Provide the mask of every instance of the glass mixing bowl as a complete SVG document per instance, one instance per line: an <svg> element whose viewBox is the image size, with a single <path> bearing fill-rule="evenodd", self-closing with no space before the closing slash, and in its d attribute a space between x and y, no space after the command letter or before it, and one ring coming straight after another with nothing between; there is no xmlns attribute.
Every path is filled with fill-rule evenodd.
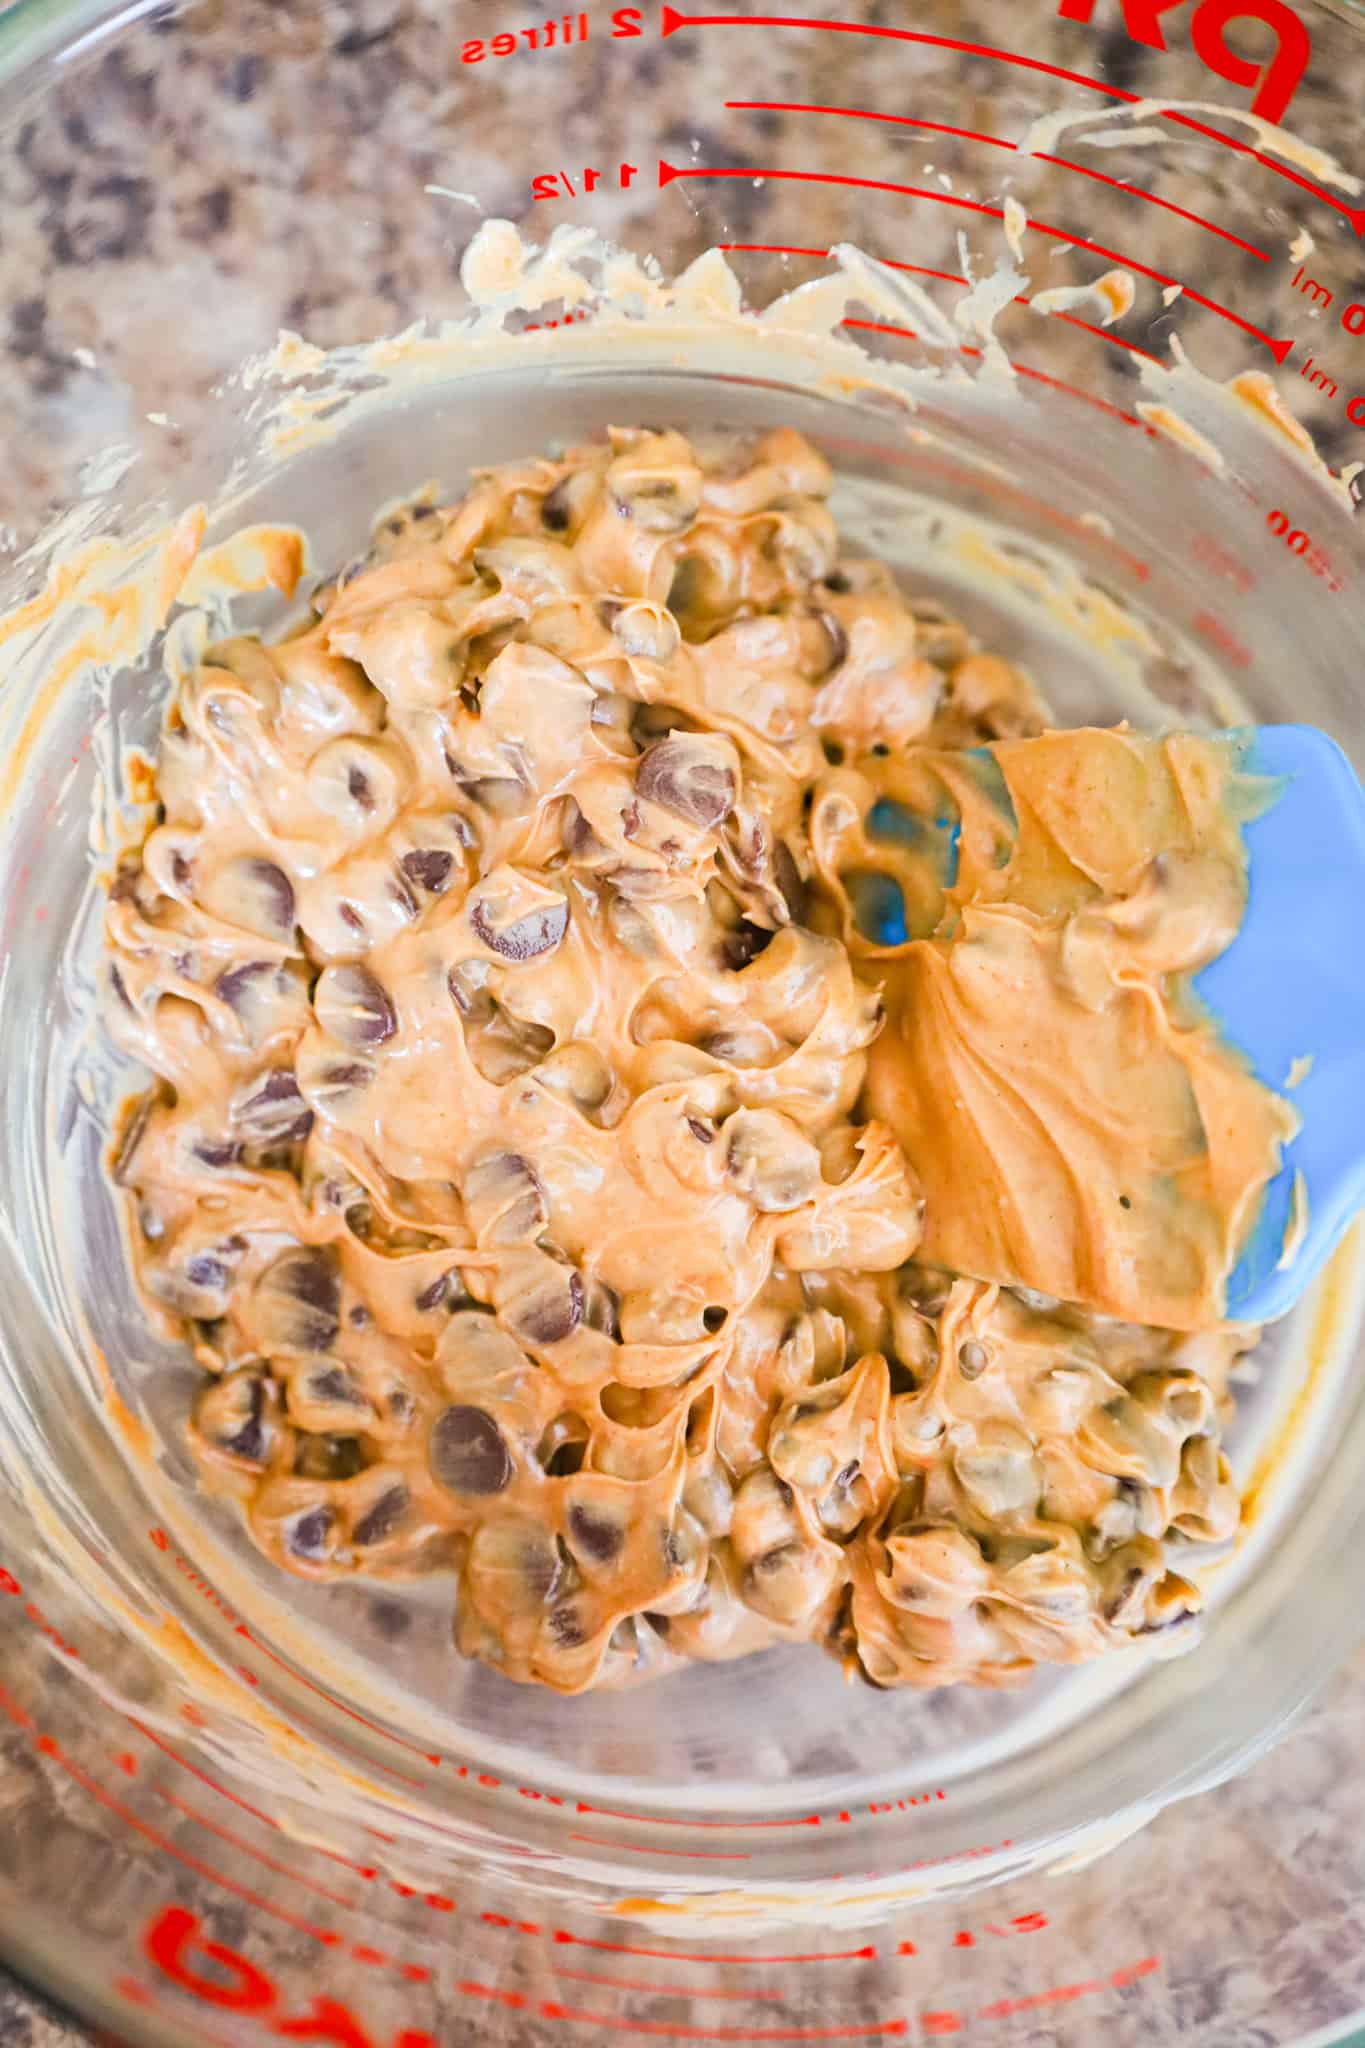
<svg viewBox="0 0 1365 2048"><path fill-rule="evenodd" d="M149 1334L130 1291L102 1158L126 1074L102 1046L94 994L107 811L125 791L122 750L152 740L165 698L164 633L147 577L202 501L208 545L254 520L301 525L320 571L354 554L384 500L612 421L799 425L832 457L845 525L1035 670L1063 718L1311 719L1363 761L1358 649L1365 641L1365 558L1346 499L1285 435L1207 381L1161 382L1176 340L1210 379L1262 372L1294 399L1337 469L1365 450L1365 306L1357 302L1365 51L1356 10L1282 0L929 4L898 25L872 0L820 19L618 7L528 25L472 4L18 6L0 18L0 262L7 318L0 798L0 1130L0 1800L0 1942L30 1972L131 2040L422 2044L632 2031L680 2039L1031 2037L1171 2039L1197 2010L1202 2041L1276 2000L1276 2042L1360 1997L1361 1943L1318 1992L1246 1957L1247 1895L1274 1857L1219 1856L1198 1822L1068 1879L1172 1801L1229 1777L1279 1735L1362 1632L1354 1543L1365 1535L1365 1411L1356 1242L1267 1343L1230 1447L1249 1502L1238 1549L1208 1577L1209 1624L1194 1656L1043 1677L1016 1697L848 1690L831 1662L795 1650L670 1678L643 1692L566 1700L516 1688L449 1651L449 1587L305 1586L270 1573L223 1508L198 1499L179 1435L193 1369ZM593 338L591 308L550 305L505 357L388 378L397 353L350 358L344 406L296 350L289 388L235 374L287 327L328 350L464 311L458 252L484 214L540 231L583 219L671 271L724 243L752 304L827 270L830 245L852 240L951 310L1022 232L1022 281L995 323L1019 375L980 374L983 336L965 327L963 363L918 378L914 411L727 336ZM849 318L871 353L913 373L926 356L907 301L903 320ZM1115 267L1134 277L1134 306L1111 328L1089 299L1027 302ZM242 462L279 403L317 399L310 424L267 469ZM1336 1851L1314 1909L1337 1930L1360 1867ZM1146 408L1176 405L1221 451L1214 465ZM286 607L248 589L229 608L234 624L270 628ZM1348 1799L1326 1771L1333 1843L1351 1842Z"/></svg>

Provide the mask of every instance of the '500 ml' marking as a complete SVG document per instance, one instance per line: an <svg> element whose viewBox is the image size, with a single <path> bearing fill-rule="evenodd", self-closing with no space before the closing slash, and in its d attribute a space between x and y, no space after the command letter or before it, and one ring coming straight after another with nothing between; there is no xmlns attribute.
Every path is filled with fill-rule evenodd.
<svg viewBox="0 0 1365 2048"><path fill-rule="evenodd" d="M1333 592L1340 592L1342 585L1325 550L1302 529L1291 526L1288 516L1282 509L1274 508L1266 514L1266 524L1270 532L1281 540L1290 553L1303 560L1313 574L1326 582L1328 589Z"/></svg>
<svg viewBox="0 0 1365 2048"><path fill-rule="evenodd" d="M1310 30L1285 0L1200 0L1188 23L1189 36L1199 60L1218 77L1243 88L1256 87L1250 110L1270 122L1281 122L1301 82L1312 55ZM1168 49L1160 18L1188 4L1188 0L1119 0L1125 29L1131 40L1161 52ZM1225 31L1232 21L1260 22L1272 30L1276 41L1273 53L1263 64L1240 56L1228 46ZM1094 14L1095 0L1059 0L1058 17L1088 24Z"/></svg>

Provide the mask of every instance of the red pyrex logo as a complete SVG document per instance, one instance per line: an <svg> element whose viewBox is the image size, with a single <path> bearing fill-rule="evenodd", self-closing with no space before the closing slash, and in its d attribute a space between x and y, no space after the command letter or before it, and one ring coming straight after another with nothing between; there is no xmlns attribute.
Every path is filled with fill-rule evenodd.
<svg viewBox="0 0 1365 2048"><path fill-rule="evenodd" d="M267 1974L241 1954L204 1936L198 1916L178 1907L166 1907L152 1924L144 1937L145 1953L166 1979L195 1998L229 2012L252 2016L279 2039L330 2045L330 2048L382 2048L349 2007L329 1997L315 1995L308 2009L290 2017L281 2011L278 1988ZM429 2032L403 2028L393 2039L392 2048L437 2048Z"/></svg>
<svg viewBox="0 0 1365 2048"><path fill-rule="evenodd" d="M1189 39L1202 63L1217 76L1239 87L1256 89L1249 110L1272 123L1282 121L1311 59L1311 40L1307 26L1284 0L1200 0L1188 22ZM1169 48L1160 19L1189 4L1189 0L1118 0L1125 28L1131 40L1162 52ZM1273 36L1274 48L1259 62L1239 55L1228 46L1225 31L1233 21L1261 24ZM1097 0L1060 0L1058 17L1089 24Z"/></svg>

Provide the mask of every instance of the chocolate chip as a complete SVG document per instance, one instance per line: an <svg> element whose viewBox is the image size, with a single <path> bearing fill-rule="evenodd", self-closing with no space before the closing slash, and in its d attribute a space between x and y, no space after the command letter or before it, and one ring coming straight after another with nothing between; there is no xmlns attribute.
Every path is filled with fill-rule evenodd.
<svg viewBox="0 0 1365 2048"><path fill-rule="evenodd" d="M518 1326L523 1335L533 1343L545 1346L564 1340L579 1327L583 1317L584 1291L582 1276L573 1268L557 1268L547 1273L542 1284L532 1291L519 1308Z"/></svg>
<svg viewBox="0 0 1365 2048"><path fill-rule="evenodd" d="M341 1368L329 1367L307 1378L306 1389L309 1398L315 1402L343 1405L359 1408L365 1406L364 1398L355 1384Z"/></svg>
<svg viewBox="0 0 1365 2048"><path fill-rule="evenodd" d="M624 1532L618 1523L601 1512L583 1503L574 1503L568 1510L567 1523L570 1542L576 1552L597 1563L609 1563L619 1555L624 1546Z"/></svg>
<svg viewBox="0 0 1365 2048"><path fill-rule="evenodd" d="M410 889L401 878L395 878L388 884L387 895L407 920L415 918L418 912L418 904Z"/></svg>
<svg viewBox="0 0 1365 2048"><path fill-rule="evenodd" d="M325 1506L319 1506L305 1512L290 1525L286 1539L289 1550L295 1555L308 1560L319 1561L326 1555L329 1537L335 1520L332 1510Z"/></svg>
<svg viewBox="0 0 1365 2048"><path fill-rule="evenodd" d="M362 1062L344 1062L331 1065L324 1072L321 1086L317 1092L326 1095L343 1093L368 1084L373 1079L374 1069Z"/></svg>
<svg viewBox="0 0 1365 2048"><path fill-rule="evenodd" d="M457 1268L452 1268L431 1283L416 1297L415 1306L419 1312L431 1312L450 1302L454 1284L457 1288L460 1276Z"/></svg>
<svg viewBox="0 0 1365 2048"><path fill-rule="evenodd" d="M225 1289L229 1282L229 1269L224 1260L208 1252L199 1252L192 1257L185 1265L185 1277L194 1287L215 1291Z"/></svg>
<svg viewBox="0 0 1365 2048"><path fill-rule="evenodd" d="M575 1606L570 1603L565 1603L551 1610L547 1618L547 1623L551 1636L558 1647L565 1649L581 1647L587 1641L587 1633L582 1620Z"/></svg>
<svg viewBox="0 0 1365 2048"><path fill-rule="evenodd" d="M569 485L572 478L565 477L552 487L542 502L541 514L542 522L548 531L557 533L567 531L570 521Z"/></svg>
<svg viewBox="0 0 1365 2048"><path fill-rule="evenodd" d="M349 795L361 810L368 812L373 810L374 804L373 792L368 778L358 766L353 763L348 769L347 780L347 790Z"/></svg>
<svg viewBox="0 0 1365 2048"><path fill-rule="evenodd" d="M334 1254L323 1248L294 1247L272 1262L257 1282L256 1301L263 1325L261 1336L268 1349L324 1352L336 1338L339 1326L340 1282Z"/></svg>
<svg viewBox="0 0 1365 2048"><path fill-rule="evenodd" d="M300 1439L294 1459L294 1471L296 1475L319 1481L344 1481L355 1476L364 1469L365 1459L362 1447L355 1437L332 1434L305 1435Z"/></svg>
<svg viewBox="0 0 1365 2048"><path fill-rule="evenodd" d="M472 906L469 913L471 927L483 944L501 957L516 962L526 961L552 951L563 938L568 925L569 905L563 900L531 912L501 927L494 922L485 899L478 899Z"/></svg>
<svg viewBox="0 0 1365 2048"><path fill-rule="evenodd" d="M545 1531L528 1536L520 1555L520 1567L528 1590L534 1599L548 1606L560 1589L566 1568L558 1550Z"/></svg>
<svg viewBox="0 0 1365 2048"><path fill-rule="evenodd" d="M828 669L832 670L842 665L848 654L848 639L842 624L831 613L822 611L817 615L829 642L829 656ZM827 579L827 588L831 586Z"/></svg>
<svg viewBox="0 0 1365 2048"><path fill-rule="evenodd" d="M550 1209L544 1188L529 1161L521 1153L498 1151L483 1155L470 1166L461 1189L466 1209L480 1242L502 1245L532 1242L547 1227Z"/></svg>
<svg viewBox="0 0 1365 2048"><path fill-rule="evenodd" d="M989 1365L991 1355L988 1346L973 1340L962 1343L958 1350L957 1361L960 1374L966 1380L975 1380L983 1374Z"/></svg>
<svg viewBox="0 0 1365 2048"><path fill-rule="evenodd" d="M408 1610L395 1600L376 1600L370 1608L370 1618L377 1632L388 1641L398 1641L409 1632L412 1618Z"/></svg>
<svg viewBox="0 0 1365 2048"><path fill-rule="evenodd" d="M274 971L274 963L265 961L244 963L219 975L214 985L214 992L231 1007L237 1008L259 978Z"/></svg>
<svg viewBox="0 0 1365 2048"><path fill-rule="evenodd" d="M363 1304L357 1302L349 1309L348 1320L352 1327L363 1328L369 1325L372 1321L371 1311Z"/></svg>
<svg viewBox="0 0 1365 2048"><path fill-rule="evenodd" d="M444 1410L433 1426L428 1455L429 1466L437 1481L451 1491L476 1496L493 1496L505 1490L511 1483L515 1469L509 1449L496 1423L483 1409L463 1403Z"/></svg>
<svg viewBox="0 0 1365 2048"><path fill-rule="evenodd" d="M139 1100L124 1125L110 1168L112 1179L119 1185L125 1185L135 1156L158 1100L154 1093L148 1093Z"/></svg>
<svg viewBox="0 0 1365 2048"><path fill-rule="evenodd" d="M264 1462L269 1440L265 1418L266 1394L264 1378L258 1373L238 1372L210 1383L201 1393L195 1404L194 1425L205 1442L243 1463L259 1467Z"/></svg>
<svg viewBox="0 0 1365 2048"><path fill-rule="evenodd" d="M714 758L713 743L701 736L674 732L648 748L637 764L636 787L641 797L702 828L718 827L734 804L736 789L734 773L725 762Z"/></svg>
<svg viewBox="0 0 1365 2048"><path fill-rule="evenodd" d="M265 1433L262 1419L259 1414L250 1418L236 1435L226 1440L223 1446L230 1454L250 1463L259 1463L263 1460L265 1448Z"/></svg>
<svg viewBox="0 0 1365 2048"><path fill-rule="evenodd" d="M496 816L509 817L520 813L534 800L526 785L518 777L480 777L467 781L461 773L459 777L470 799Z"/></svg>
<svg viewBox="0 0 1365 2048"><path fill-rule="evenodd" d="M585 1289L583 1320L586 1326L607 1336L614 1342L620 1342L619 1297L615 1290L597 1279Z"/></svg>
<svg viewBox="0 0 1365 2048"><path fill-rule="evenodd" d="M727 933L722 943L722 955L726 969L738 972L765 950L775 936L773 932L742 918L737 926Z"/></svg>
<svg viewBox="0 0 1365 2048"><path fill-rule="evenodd" d="M699 1143L709 1145L715 1141L716 1133L714 1129L698 1117L689 1115L686 1120L688 1128Z"/></svg>
<svg viewBox="0 0 1365 2048"><path fill-rule="evenodd" d="M283 870L274 863L253 857L240 863L241 880L249 894L254 917L253 927L276 932L285 937L292 936L295 923L295 894L291 883Z"/></svg>
<svg viewBox="0 0 1365 2048"><path fill-rule="evenodd" d="M211 1168L220 1169L240 1163L243 1153L241 1144L228 1140L202 1140L192 1147L193 1156Z"/></svg>
<svg viewBox="0 0 1365 2048"><path fill-rule="evenodd" d="M404 873L414 884L432 894L442 893L448 885L454 857L449 851L441 849L415 849L403 856L400 865Z"/></svg>
<svg viewBox="0 0 1365 2048"><path fill-rule="evenodd" d="M271 1144L300 1142L308 1136L314 1121L313 1113L305 1104L293 1072L286 1069L277 1069L270 1072L233 1101L235 1119L246 1135L257 1142Z"/></svg>
<svg viewBox="0 0 1365 2048"><path fill-rule="evenodd" d="M805 920L808 902L808 891L799 871L795 858L786 842L779 839L774 849L772 865L774 881L786 905L792 922L800 924Z"/></svg>
<svg viewBox="0 0 1365 2048"><path fill-rule="evenodd" d="M343 1043L356 1048L370 1047L385 1043L397 1033L397 1015L391 998L368 968L356 963L327 968L320 977L312 1000L319 1021L329 1033Z"/></svg>
<svg viewBox="0 0 1365 2048"><path fill-rule="evenodd" d="M355 1542L363 1547L380 1543L393 1533L407 1510L410 1498L406 1487L400 1483L388 1489L355 1525L353 1533Z"/></svg>
<svg viewBox="0 0 1365 2048"><path fill-rule="evenodd" d="M587 1425L574 1414L556 1423L552 1423L536 1447L536 1455L547 1479L571 1479L583 1469L583 1459L587 1453Z"/></svg>
<svg viewBox="0 0 1365 2048"><path fill-rule="evenodd" d="M1118 1586L1104 1602L1101 1610L1104 1620L1114 1622L1131 1599L1132 1595L1148 1576L1142 1565L1135 1564L1128 1567Z"/></svg>

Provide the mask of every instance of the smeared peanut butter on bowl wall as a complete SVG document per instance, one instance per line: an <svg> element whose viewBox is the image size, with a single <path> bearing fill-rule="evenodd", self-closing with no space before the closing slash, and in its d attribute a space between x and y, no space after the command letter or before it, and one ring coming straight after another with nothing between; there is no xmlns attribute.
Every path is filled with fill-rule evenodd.
<svg viewBox="0 0 1365 2048"><path fill-rule="evenodd" d="M1192 1004L1185 983L1232 942L1245 909L1246 865L1238 822L1253 794L1229 740L1082 729L996 745L989 752L997 777L951 753L880 764L870 780L903 801L909 817L946 802L960 817L960 874L939 899L937 923L885 963L889 1026L872 1053L867 1102L899 1136L927 1197L923 1257L982 1278L1025 1286L1126 1319L1194 1331L1221 1317L1225 1284L1296 1119L1289 1106L1260 1083Z"/></svg>
<svg viewBox="0 0 1365 2048"><path fill-rule="evenodd" d="M511 1676L575 1692L790 1639L817 1642L875 1685L1003 1684L1148 1637L1188 1641L1201 1603L1187 1555L1234 1533L1239 1504L1219 1445L1231 1366L1257 1333L1218 1323L1219 1291L1289 1118L1181 998L1182 982L1236 931L1244 896L1236 760L1208 740L1053 732L1033 682L839 538L825 460L793 431L713 438L622 427L602 441L478 474L460 503L385 516L368 557L315 593L311 617L272 646L244 637L205 648L176 685L155 763L156 822L116 876L107 913L110 1030L155 1078L129 1114L114 1162L144 1296L203 1369L188 1432L206 1486L236 1498L261 1549L298 1575L457 1573L456 1644Z"/></svg>

